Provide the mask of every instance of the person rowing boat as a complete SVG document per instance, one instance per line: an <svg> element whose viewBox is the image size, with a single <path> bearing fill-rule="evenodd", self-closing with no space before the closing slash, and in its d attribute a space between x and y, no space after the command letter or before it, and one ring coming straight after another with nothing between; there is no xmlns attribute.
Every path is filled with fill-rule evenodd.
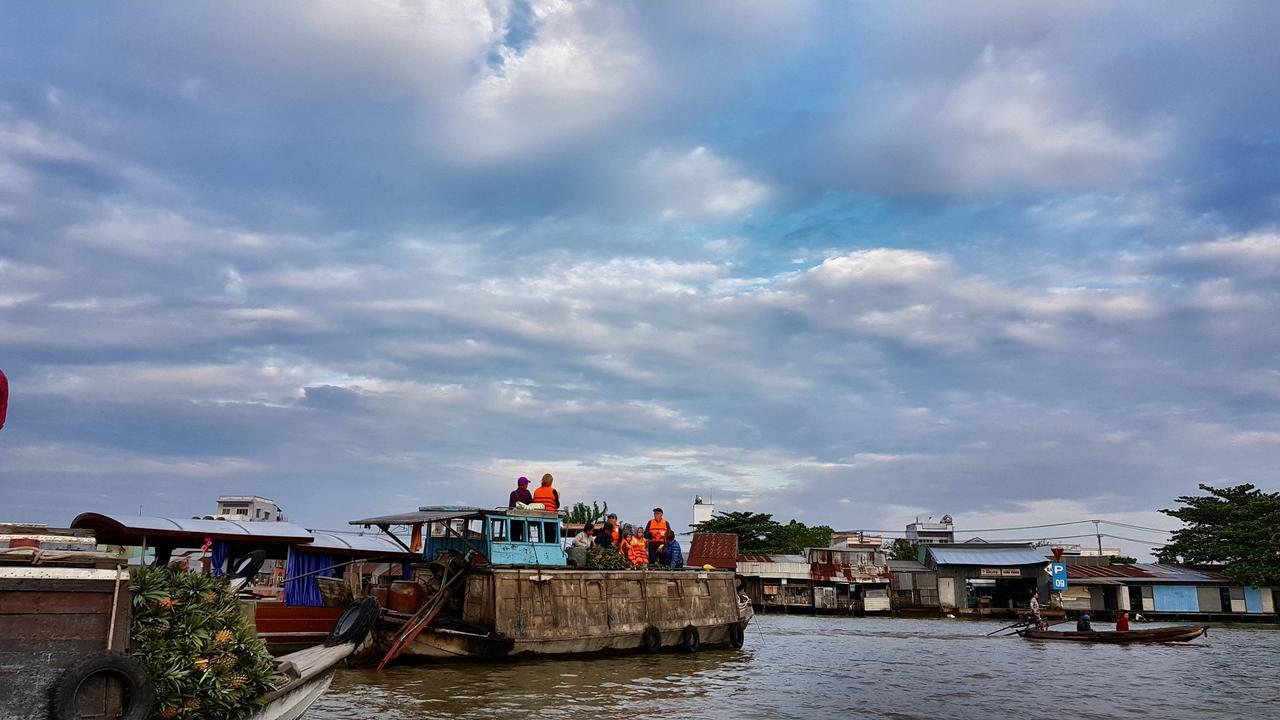
<svg viewBox="0 0 1280 720"><path fill-rule="evenodd" d="M1038 590L1033 590L1030 599L1030 621L1034 624L1037 629L1043 630L1047 627L1042 618L1040 605L1038 597Z"/></svg>

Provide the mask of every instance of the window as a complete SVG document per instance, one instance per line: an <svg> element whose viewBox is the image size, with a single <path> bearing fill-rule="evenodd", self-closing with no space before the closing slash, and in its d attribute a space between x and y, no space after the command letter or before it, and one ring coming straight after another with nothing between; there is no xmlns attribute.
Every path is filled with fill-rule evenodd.
<svg viewBox="0 0 1280 720"><path fill-rule="evenodd" d="M241 515L245 515L249 514L247 508L240 508L236 510L236 514Z"/></svg>
<svg viewBox="0 0 1280 720"><path fill-rule="evenodd" d="M493 519L490 523L491 538L495 541L507 541L507 521L500 519Z"/></svg>
<svg viewBox="0 0 1280 720"><path fill-rule="evenodd" d="M546 522L544 525L544 542L553 543L559 542L559 522Z"/></svg>
<svg viewBox="0 0 1280 720"><path fill-rule="evenodd" d="M467 521L466 528L466 537L469 539L479 539L483 536L484 522L482 518L474 518Z"/></svg>
<svg viewBox="0 0 1280 720"><path fill-rule="evenodd" d="M528 528L528 541L534 543L541 542L541 537L542 523L538 522L529 522L527 526Z"/></svg>
<svg viewBox="0 0 1280 720"><path fill-rule="evenodd" d="M510 520L510 539L514 542L525 542L525 534L526 522L523 520Z"/></svg>

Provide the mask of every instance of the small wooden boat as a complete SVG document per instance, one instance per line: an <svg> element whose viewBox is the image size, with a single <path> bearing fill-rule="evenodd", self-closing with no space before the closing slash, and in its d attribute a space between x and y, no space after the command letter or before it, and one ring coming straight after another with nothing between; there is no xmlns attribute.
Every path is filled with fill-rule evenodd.
<svg viewBox="0 0 1280 720"><path fill-rule="evenodd" d="M355 651L356 645L352 643L345 643L331 647L320 645L277 658L277 670L286 676L286 682L265 696L266 705L251 716L248 720L297 720L327 690L340 663Z"/></svg>
<svg viewBox="0 0 1280 720"><path fill-rule="evenodd" d="M1026 639L1123 644L1134 643L1187 642L1205 634L1208 630L1207 626L1177 626L1151 629L1120 631L1090 631L1086 632L1072 631L1057 631L1030 629L1017 631L1019 635Z"/></svg>

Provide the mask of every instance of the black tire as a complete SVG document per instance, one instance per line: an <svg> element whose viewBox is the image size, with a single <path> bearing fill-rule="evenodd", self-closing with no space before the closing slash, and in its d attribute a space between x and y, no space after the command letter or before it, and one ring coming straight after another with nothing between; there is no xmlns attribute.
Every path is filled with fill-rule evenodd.
<svg viewBox="0 0 1280 720"><path fill-rule="evenodd" d="M375 598L367 596L359 599L354 603L340 616L325 642L325 646L330 647L349 642L359 645L374 626L379 616L380 606Z"/></svg>
<svg viewBox="0 0 1280 720"><path fill-rule="evenodd" d="M102 651L93 654L68 667L54 687L52 701L52 720L77 720L81 717L78 705L80 693L86 681L92 677L106 674L113 675L122 682L124 689L125 714L119 720L145 720L151 712L155 699L154 687L145 667L137 660L123 653L112 651Z"/></svg>
<svg viewBox="0 0 1280 720"><path fill-rule="evenodd" d="M233 580L241 578L252 580L261 568L265 561L267 553L263 550L256 550L251 552L240 560L230 574L228 579Z"/></svg>
<svg viewBox="0 0 1280 720"><path fill-rule="evenodd" d="M745 633L744 628L740 623L735 623L728 626L728 636L730 646L735 649L739 649L743 647L745 640Z"/></svg>
<svg viewBox="0 0 1280 720"><path fill-rule="evenodd" d="M658 652L661 648L661 635L659 630L653 626L649 626L644 630L641 640L641 647L645 652L652 653Z"/></svg>
<svg viewBox="0 0 1280 720"><path fill-rule="evenodd" d="M700 647L700 635L698 629L691 625L685 627L682 632L681 639L681 647L687 652L694 653L698 651Z"/></svg>

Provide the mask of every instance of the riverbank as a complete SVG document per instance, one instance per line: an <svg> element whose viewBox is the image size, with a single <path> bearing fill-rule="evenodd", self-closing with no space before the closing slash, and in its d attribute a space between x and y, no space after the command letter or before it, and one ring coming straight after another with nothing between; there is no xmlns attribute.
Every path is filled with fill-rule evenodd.
<svg viewBox="0 0 1280 720"><path fill-rule="evenodd" d="M981 718L1026 716L1089 717L1102 720L1267 717L1280 714L1280 688L1274 683L1274 668L1280 660L1280 630L1263 626L1216 626L1208 636L1183 646L1111 646L1034 642L1012 637L985 637L1000 622L953 622L933 620L770 616L758 617L749 628L745 650L620 656L588 660L485 663L392 669L382 674L345 670L307 716L308 720L463 718L565 717L660 715L711 720L827 717L852 714L874 718Z"/></svg>

